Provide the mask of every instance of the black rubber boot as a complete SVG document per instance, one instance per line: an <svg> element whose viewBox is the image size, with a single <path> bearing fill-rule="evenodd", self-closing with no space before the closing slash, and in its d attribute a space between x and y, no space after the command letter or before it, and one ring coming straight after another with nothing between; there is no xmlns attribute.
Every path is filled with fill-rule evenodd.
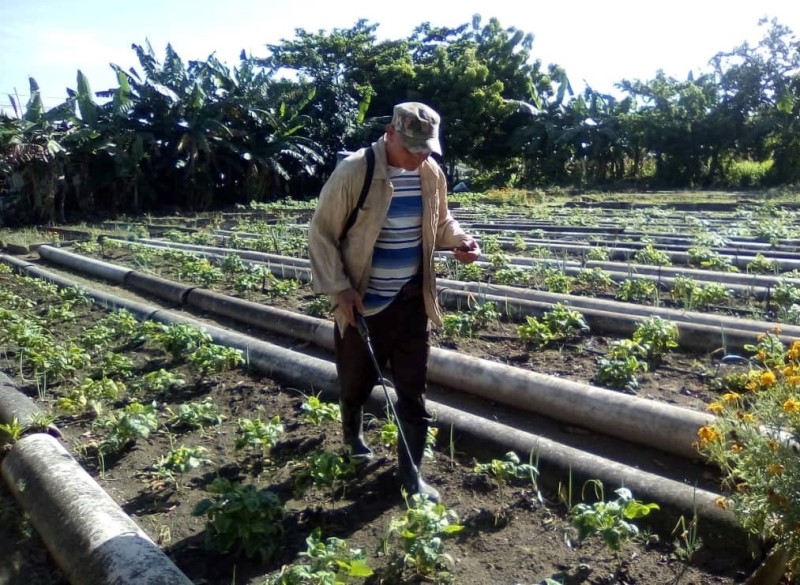
<svg viewBox="0 0 800 585"><path fill-rule="evenodd" d="M440 502L441 497L438 491L422 479L420 472L428 429L428 424L424 422L414 424L401 420L400 424L408 444L409 454L403 444L402 437L398 436L398 475L403 488L409 495L416 494L424 495L430 500L436 503Z"/></svg>
<svg viewBox="0 0 800 585"><path fill-rule="evenodd" d="M339 403L342 422L343 436L343 441L345 448L354 460L364 462L371 460L374 454L365 442L363 434L363 407L350 407L341 402Z"/></svg>

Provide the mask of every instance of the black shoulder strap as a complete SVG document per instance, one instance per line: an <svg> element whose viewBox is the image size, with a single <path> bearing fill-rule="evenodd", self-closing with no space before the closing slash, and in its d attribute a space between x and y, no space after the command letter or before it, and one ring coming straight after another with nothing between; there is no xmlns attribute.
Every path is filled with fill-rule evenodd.
<svg viewBox="0 0 800 585"><path fill-rule="evenodd" d="M374 173L375 159L375 155L371 146L366 149L366 159L367 167L363 185L356 207L351 212L346 222L339 240L340 242L344 240L347 234L355 222L359 211L362 209L372 182L372 178Z"/></svg>

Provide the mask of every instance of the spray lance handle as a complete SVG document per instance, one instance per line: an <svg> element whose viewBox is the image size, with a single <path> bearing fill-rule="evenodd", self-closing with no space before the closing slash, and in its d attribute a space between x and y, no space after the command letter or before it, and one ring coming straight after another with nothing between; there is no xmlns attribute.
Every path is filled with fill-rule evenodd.
<svg viewBox="0 0 800 585"><path fill-rule="evenodd" d="M357 329L360 335L365 342L369 343L370 339L369 332L366 321L364 317L361 313L354 309L354 313L356 324Z"/></svg>

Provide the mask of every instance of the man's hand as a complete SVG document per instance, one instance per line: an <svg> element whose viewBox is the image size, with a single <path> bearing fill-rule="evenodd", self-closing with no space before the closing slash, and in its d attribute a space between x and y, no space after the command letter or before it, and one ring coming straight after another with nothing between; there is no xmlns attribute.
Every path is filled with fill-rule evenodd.
<svg viewBox="0 0 800 585"><path fill-rule="evenodd" d="M356 326L356 322L355 318L354 309L363 314L364 310L361 297L355 289L349 288L335 294L336 306L342 309L349 325Z"/></svg>
<svg viewBox="0 0 800 585"><path fill-rule="evenodd" d="M479 259L481 254L480 248L477 242L473 239L468 237L459 247L453 249L453 252L455 259L464 264L469 264Z"/></svg>

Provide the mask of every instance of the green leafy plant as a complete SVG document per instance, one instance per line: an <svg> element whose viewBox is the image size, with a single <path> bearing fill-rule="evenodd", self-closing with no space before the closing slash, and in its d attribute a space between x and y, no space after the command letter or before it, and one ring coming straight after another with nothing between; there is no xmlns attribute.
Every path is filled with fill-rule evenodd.
<svg viewBox="0 0 800 585"><path fill-rule="evenodd" d="M0 439L5 439L5 442L13 444L17 442L22 436L26 428L20 423L19 419L15 416L9 423L0 423ZM4 441L0 441L1 444Z"/></svg>
<svg viewBox="0 0 800 585"><path fill-rule="evenodd" d="M208 452L206 448L201 446L187 447L182 445L179 447L173 448L156 463L153 467L154 474L160 478L174 482L177 487L182 476L189 472L202 466L209 465L213 462L206 456Z"/></svg>
<svg viewBox="0 0 800 585"><path fill-rule="evenodd" d="M388 554L395 543L400 543L403 551L400 560L403 566L413 568L418 575L440 579L444 582L451 574L454 559L445 551L443 538L457 533L464 528L458 522L458 516L453 510L449 510L441 503L434 503L419 494L415 494L406 499L407 512L401 517L392 519L387 534L383 540L383 554Z"/></svg>
<svg viewBox="0 0 800 585"><path fill-rule="evenodd" d="M484 328L494 321L498 319L499 315L493 302L485 302L487 303L478 304L468 312L448 313L443 316L442 323L442 332L444 336L449 338L464 337L472 337L480 329Z"/></svg>
<svg viewBox="0 0 800 585"><path fill-rule="evenodd" d="M211 343L212 339L208 333L191 325L184 323L175 323L168 326L161 324L159 329L153 335L155 341L160 344L171 358L176 361L202 347Z"/></svg>
<svg viewBox="0 0 800 585"><path fill-rule="evenodd" d="M284 566L278 575L267 579L265 585L345 585L351 578L364 579L371 576L373 572L366 562L366 556L361 549L351 549L345 540L333 537L327 538L323 543L320 529L316 527L306 540L307 547L305 551L300 552L300 557L306 559L306 563Z"/></svg>
<svg viewBox="0 0 800 585"><path fill-rule="evenodd" d="M241 553L248 558L258 558L264 563L273 558L279 549L284 532L283 522L285 515L284 505L276 494L268 489L234 483L224 478L217 478L208 486L208 491L215 495L198 503L192 514L196 516L207 516L206 533L206 544L209 549L222 554Z"/></svg>
<svg viewBox="0 0 800 585"><path fill-rule="evenodd" d="M308 421L315 425L319 425L327 421L335 422L336 421L341 421L341 417L340 410L337 404L320 400L318 396L309 396L301 405L301 411L303 419Z"/></svg>
<svg viewBox="0 0 800 585"><path fill-rule="evenodd" d="M505 498L506 487L512 484L518 480L526 480L536 487L539 474L539 472L536 466L530 463L521 463L517 454L512 451L505 454L504 460L493 459L487 463L476 463L473 470L476 473L485 475L496 481L499 487L500 498L502 502L505 502ZM496 516L497 522L504 513L504 504Z"/></svg>
<svg viewBox="0 0 800 585"><path fill-rule="evenodd" d="M239 451L244 449L257 450L263 454L273 447L276 441L284 432L284 428L279 415L276 415L266 423L259 418L254 419L242 418L238 420L238 428L234 444L235 450Z"/></svg>
<svg viewBox="0 0 800 585"><path fill-rule="evenodd" d="M575 277L570 276L561 271L553 271L544 278L544 286L547 291L556 293L567 294L571 293L575 283Z"/></svg>
<svg viewBox="0 0 800 585"><path fill-rule="evenodd" d="M298 465L298 471L295 477L295 486L298 493L302 494L313 485L317 487L332 487L339 483L343 486L346 480L355 476L358 469L358 462L351 457L322 449L317 449L308 454Z"/></svg>
<svg viewBox="0 0 800 585"><path fill-rule="evenodd" d="M330 300L325 296L316 296L309 304L305 306L304 311L306 314L314 317L323 318L329 314L331 310Z"/></svg>
<svg viewBox="0 0 800 585"><path fill-rule="evenodd" d="M202 345L190 354L188 359L190 366L198 372L203 378L211 373L220 373L231 370L244 363L243 353L240 349L228 347L221 345L208 343L208 344Z"/></svg>
<svg viewBox="0 0 800 585"><path fill-rule="evenodd" d="M101 378L100 380L86 379L77 386L70 388L65 396L59 398L56 403L58 409L64 412L72 414L79 414L91 410L95 415L99 415L105 410L104 406L107 402L118 399L125 391L124 383L108 378Z"/></svg>
<svg viewBox="0 0 800 585"><path fill-rule="evenodd" d="M635 262L643 264L662 266L670 266L672 263L669 254L663 251L654 248L653 244L649 243L639 250L633 256Z"/></svg>
<svg viewBox="0 0 800 585"><path fill-rule="evenodd" d="M156 393L161 394L165 393L173 388L180 388L186 385L185 379L179 374L178 374L162 368L156 371L148 372L132 385L135 391L148 395Z"/></svg>
<svg viewBox="0 0 800 585"><path fill-rule="evenodd" d="M582 269L576 276L575 281L578 285L586 287L591 292L596 293L606 291L612 288L614 284L609 272L599 267L588 269Z"/></svg>
<svg viewBox="0 0 800 585"><path fill-rule="evenodd" d="M99 452L104 455L118 453L140 438L146 438L158 428L157 413L157 405L154 403L146 405L136 402L129 404L120 410L111 412L104 418L98 418L95 425L105 431L105 435L99 445Z"/></svg>
<svg viewBox="0 0 800 585"><path fill-rule="evenodd" d="M757 253L755 259L747 263L746 268L746 273L763 274L775 273L776 269L776 265L775 261L767 258L761 253Z"/></svg>
<svg viewBox="0 0 800 585"><path fill-rule="evenodd" d="M637 341L623 339L613 343L608 352L599 360L598 367L594 380L598 383L614 389L625 390L631 393L636 393L638 389L637 373L647 372L649 368L646 359L648 350Z"/></svg>
<svg viewBox="0 0 800 585"><path fill-rule="evenodd" d="M606 247L592 247L586 254L586 260L605 261L609 260L610 256L610 250Z"/></svg>
<svg viewBox="0 0 800 585"><path fill-rule="evenodd" d="M653 303L656 293L656 284L652 281L641 278L629 278L622 282L617 294L617 298L624 301L632 301L646 303Z"/></svg>
<svg viewBox="0 0 800 585"><path fill-rule="evenodd" d="M615 551L619 551L624 543L639 534L639 529L632 521L646 517L654 510L658 510L659 506L654 503L646 504L634 499L632 493L626 488L620 488L615 491L617 498L608 502L604 501L603 486L599 480L589 480L595 489L598 501L591 504L582 503L574 506L570 512L573 525L578 529L578 537L581 541L592 536L598 536L606 546Z"/></svg>
<svg viewBox="0 0 800 585"><path fill-rule="evenodd" d="M211 426L218 425L222 422L223 418L218 411L217 407L209 396L200 402L192 402L179 404L176 412L167 407L166 411L169 416L167 423L173 428L202 429Z"/></svg>
<svg viewBox="0 0 800 585"><path fill-rule="evenodd" d="M658 361L668 350L678 346L677 342L679 333L677 325L673 322L658 316L652 316L644 319L638 324L632 336L633 341L646 348L647 356L650 361Z"/></svg>

